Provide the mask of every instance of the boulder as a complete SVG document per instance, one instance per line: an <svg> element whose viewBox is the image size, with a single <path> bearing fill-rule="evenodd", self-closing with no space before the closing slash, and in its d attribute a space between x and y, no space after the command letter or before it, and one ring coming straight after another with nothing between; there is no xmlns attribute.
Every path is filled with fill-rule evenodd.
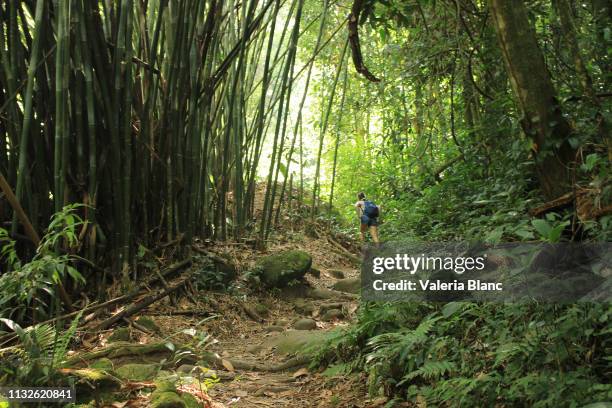
<svg viewBox="0 0 612 408"><path fill-rule="evenodd" d="M354 278L350 278L342 279L336 282L332 287L333 289L338 291L356 294L360 293L361 285L361 280L358 276Z"/></svg>
<svg viewBox="0 0 612 408"><path fill-rule="evenodd" d="M297 330L314 330L317 328L316 323L314 320L310 319L299 319L294 323L293 328Z"/></svg>
<svg viewBox="0 0 612 408"><path fill-rule="evenodd" d="M256 264L261 270L261 280L267 287L285 287L292 281L301 279L310 270L312 263L312 257L306 252L298 250L290 250L261 258Z"/></svg>

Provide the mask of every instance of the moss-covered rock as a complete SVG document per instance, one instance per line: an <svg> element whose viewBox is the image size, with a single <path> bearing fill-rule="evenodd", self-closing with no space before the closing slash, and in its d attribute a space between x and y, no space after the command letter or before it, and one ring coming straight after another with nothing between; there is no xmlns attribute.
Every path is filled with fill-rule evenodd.
<svg viewBox="0 0 612 408"><path fill-rule="evenodd" d="M177 390L175 383L171 381L163 380L158 380L156 381L155 382L156 388L155 392L159 393L164 392L176 392Z"/></svg>
<svg viewBox="0 0 612 408"><path fill-rule="evenodd" d="M135 321L135 322L144 327L154 332L159 332L160 330L159 328L154 321L150 318L142 316L139 316Z"/></svg>
<svg viewBox="0 0 612 408"><path fill-rule="evenodd" d="M111 372L113 369L113 364L111 360L107 358L100 358L100 359L94 362L90 365L90 369L91 368L107 372Z"/></svg>
<svg viewBox="0 0 612 408"><path fill-rule="evenodd" d="M270 287L283 287L288 285L291 281L301 279L311 267L312 263L312 257L306 252L298 250L289 250L261 258L256 265L261 268L262 272L261 279L264 284Z"/></svg>
<svg viewBox="0 0 612 408"><path fill-rule="evenodd" d="M75 380L75 392L78 403L87 403L93 400L108 400L116 392L120 390L122 385L119 379L105 371L91 368L84 368L80 369L65 369L61 372Z"/></svg>
<svg viewBox="0 0 612 408"><path fill-rule="evenodd" d="M302 315L310 316L311 315L315 312L315 306L309 301L307 301L303 299L297 299L294 303L294 310L298 313Z"/></svg>
<svg viewBox="0 0 612 408"><path fill-rule="evenodd" d="M182 398L176 393L171 391L164 391L162 392L156 391L151 394L151 408L186 408L186 405Z"/></svg>
<svg viewBox="0 0 612 408"><path fill-rule="evenodd" d="M108 373L102 370L91 368L84 368L82 369L74 369L66 370L66 374L79 379L79 382L86 383L96 388L101 391L110 391L118 389L121 387L121 383L119 379Z"/></svg>
<svg viewBox="0 0 612 408"><path fill-rule="evenodd" d="M125 364L115 370L115 373L121 378L134 381L141 381L150 380L156 377L159 370L158 366L150 364Z"/></svg>
<svg viewBox="0 0 612 408"><path fill-rule="evenodd" d="M295 322L293 326L294 329L299 330L314 330L317 328L316 323L313 319L300 319Z"/></svg>
<svg viewBox="0 0 612 408"><path fill-rule="evenodd" d="M113 331L113 332L107 339L109 343L117 342L122 341L130 341L131 337L131 335L129 329L125 327L121 328L119 328Z"/></svg>
<svg viewBox="0 0 612 408"><path fill-rule="evenodd" d="M338 291L356 294L360 293L361 285L361 280L358 276L354 278L348 278L337 281L332 287L333 289Z"/></svg>
<svg viewBox="0 0 612 408"><path fill-rule="evenodd" d="M202 405L199 402L193 395L185 392L181 396L181 397L187 408L201 408Z"/></svg>

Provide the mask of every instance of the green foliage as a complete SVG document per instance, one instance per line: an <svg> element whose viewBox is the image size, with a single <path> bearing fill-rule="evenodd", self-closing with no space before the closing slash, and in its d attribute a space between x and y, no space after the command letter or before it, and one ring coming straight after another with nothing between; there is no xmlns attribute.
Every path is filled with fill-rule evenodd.
<svg viewBox="0 0 612 408"><path fill-rule="evenodd" d="M65 251L74 250L79 245L78 238L78 227L82 225L83 221L75 212L80 205L65 206L62 211L53 215L46 233L41 240L40 244L33 258L27 262L21 262L15 250L15 242L8 237L8 233L0 228L1 260L5 260L9 267L8 271L0 276L0 316L10 318L18 322L24 321L28 311L32 312L38 317L49 317L51 309L50 300L55 299L55 285L69 278L77 284L81 284L85 282L84 278L73 265L76 260L75 256L59 252L60 247Z"/></svg>
<svg viewBox="0 0 612 408"><path fill-rule="evenodd" d="M422 304L389 304L373 308L366 306L361 313L359 323L342 337L334 339L333 347L341 351L334 356L335 360L349 359L360 362L352 366L354 370L364 370L370 374L370 389L414 401L420 396L433 406L491 406L495 405L552 407L559 406L579 406L593 402L609 400L612 389L607 382L608 364L605 357L610 341L612 307L600 304L560 305L492 304L449 303L442 309L440 305ZM375 317L384 317L383 321L375 321ZM351 354L360 356L355 360Z"/></svg>
<svg viewBox="0 0 612 408"><path fill-rule="evenodd" d="M58 374L57 370L62 367L66 359L69 343L74 337L82 313L79 313L67 329L56 328L49 324L43 324L24 329L12 320L2 318L0 321L18 335L18 345L0 349L0 384L24 386L56 386L65 384L66 379Z"/></svg>

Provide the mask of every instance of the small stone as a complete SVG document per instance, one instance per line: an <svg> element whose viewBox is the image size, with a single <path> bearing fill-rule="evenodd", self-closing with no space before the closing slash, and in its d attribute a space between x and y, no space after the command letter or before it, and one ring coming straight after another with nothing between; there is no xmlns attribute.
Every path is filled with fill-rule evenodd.
<svg viewBox="0 0 612 408"><path fill-rule="evenodd" d="M343 279L345 278L345 274L343 271L339 270L329 270L329 274L333 277L337 279Z"/></svg>
<svg viewBox="0 0 612 408"><path fill-rule="evenodd" d="M293 328L297 330L314 330L317 328L316 323L314 320L310 319L302 319L298 320L294 323Z"/></svg>
<svg viewBox="0 0 612 408"><path fill-rule="evenodd" d="M335 290L349 293L358 294L361 288L361 279L358 277L354 278L348 278L337 281L332 287Z"/></svg>
<svg viewBox="0 0 612 408"><path fill-rule="evenodd" d="M330 321L343 318L343 314L341 310L336 309L332 309L325 312L325 313L321 318L321 320L329 322Z"/></svg>
<svg viewBox="0 0 612 408"><path fill-rule="evenodd" d="M275 325L270 325L265 328L266 332L270 333L271 332L282 332L284 331L284 327L283 326Z"/></svg>
<svg viewBox="0 0 612 408"><path fill-rule="evenodd" d="M330 303L328 304L322 304L320 307L319 311L319 315L323 315L328 311L333 309L342 310L344 305L343 303Z"/></svg>
<svg viewBox="0 0 612 408"><path fill-rule="evenodd" d="M317 299L323 300L330 299L337 297L337 294L330 290L325 288L314 288L308 292L308 296L312 298Z"/></svg>
<svg viewBox="0 0 612 408"><path fill-rule="evenodd" d="M131 337L129 329L125 327L114 330L113 332L107 339L109 343L117 342L122 341L130 341Z"/></svg>
<svg viewBox="0 0 612 408"><path fill-rule="evenodd" d="M295 301L294 306L294 310L298 313L304 315L312 315L313 312L314 314L315 309L314 305L313 305L309 302L302 299L299 299Z"/></svg>

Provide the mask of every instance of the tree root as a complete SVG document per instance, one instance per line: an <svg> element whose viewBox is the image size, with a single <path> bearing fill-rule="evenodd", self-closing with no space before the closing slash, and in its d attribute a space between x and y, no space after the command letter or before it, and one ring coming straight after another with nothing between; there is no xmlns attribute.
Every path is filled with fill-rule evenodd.
<svg viewBox="0 0 612 408"><path fill-rule="evenodd" d="M289 359L284 362L276 364L264 364L256 362L247 361L236 359L226 359L231 363L233 367L239 370L267 372L279 372L288 370L296 367L308 365L312 360L312 356L306 355L299 355ZM210 353L205 356L204 361L209 364L219 368L223 367L222 361L223 359L216 354Z"/></svg>
<svg viewBox="0 0 612 408"><path fill-rule="evenodd" d="M131 355L144 355L163 352L168 353L172 352L166 345L166 343L139 344L121 343L117 342L102 349L89 352L81 353L68 359L65 364L68 367L98 359L105 357L110 358L116 358Z"/></svg>

